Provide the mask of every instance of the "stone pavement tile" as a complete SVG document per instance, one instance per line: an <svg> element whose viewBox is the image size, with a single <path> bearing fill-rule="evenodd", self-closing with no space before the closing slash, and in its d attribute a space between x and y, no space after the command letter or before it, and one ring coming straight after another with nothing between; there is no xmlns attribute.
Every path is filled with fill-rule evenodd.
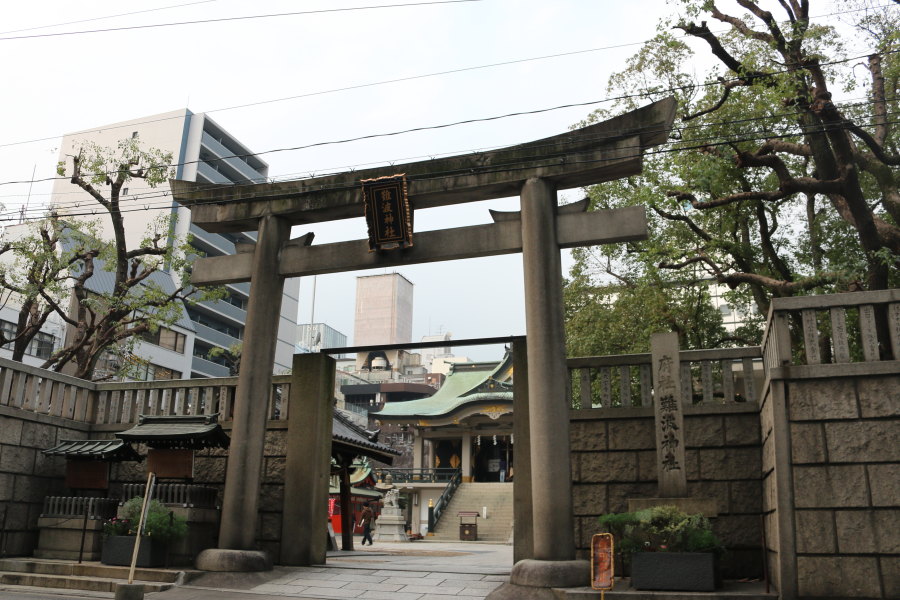
<svg viewBox="0 0 900 600"><path fill-rule="evenodd" d="M510 576L506 575L484 575L482 581L502 582L501 583L508 582Z"/></svg>
<svg viewBox="0 0 900 600"><path fill-rule="evenodd" d="M422 573L422 571L398 570L377 570L373 575L383 575L387 577L398 577L409 576L416 573Z"/></svg>
<svg viewBox="0 0 900 600"><path fill-rule="evenodd" d="M365 574L359 574L355 572L342 572L334 575L330 580L337 581L368 582L371 583L383 583L388 577Z"/></svg>
<svg viewBox="0 0 900 600"><path fill-rule="evenodd" d="M430 598L432 594L456 594L462 590L463 586L451 586L411 585L403 587L400 591L402 592L417 593L425 595Z"/></svg>
<svg viewBox="0 0 900 600"><path fill-rule="evenodd" d="M281 588L288 588L296 590L305 587L330 587L332 588L339 587L347 582L319 578L321 579L299 579L286 584L279 584L274 587ZM255 591L264 591L274 584L262 584L262 585L250 588Z"/></svg>
<svg viewBox="0 0 900 600"><path fill-rule="evenodd" d="M405 586L398 584L376 583L370 583L357 581L353 581L344 586L344 589L357 589L361 590L384 591L386 592L397 591Z"/></svg>
<svg viewBox="0 0 900 600"><path fill-rule="evenodd" d="M465 573L430 572L424 577L427 579L463 580L481 580L487 576L479 574Z"/></svg>
<svg viewBox="0 0 900 600"><path fill-rule="evenodd" d="M326 571L299 571L291 574L292 580L307 580L311 579L316 580L327 580L332 578L335 574L333 571Z"/></svg>
<svg viewBox="0 0 900 600"><path fill-rule="evenodd" d="M461 582L464 586L468 588L481 589L491 590L499 586L504 582L498 581L465 581Z"/></svg>
<svg viewBox="0 0 900 600"><path fill-rule="evenodd" d="M414 593L392 592L368 591L363 593L359 598L367 600L431 600L421 594Z"/></svg>
<svg viewBox="0 0 900 600"><path fill-rule="evenodd" d="M363 597L365 590L356 590L344 588L331 588L309 587L302 591L303 597L324 598L331 598L350 599Z"/></svg>
<svg viewBox="0 0 900 600"><path fill-rule="evenodd" d="M481 588L465 588L457 593L457 598L461 598L465 597L470 598L484 598L493 590Z"/></svg>
<svg viewBox="0 0 900 600"><path fill-rule="evenodd" d="M259 586L254 587L250 591L255 593L278 594L283 594L294 593L304 588L302 587L280 584L264 584Z"/></svg>
<svg viewBox="0 0 900 600"><path fill-rule="evenodd" d="M435 585L440 581L433 579L426 581L421 577L408 577L390 577L385 579L383 583L407 585L426 585L430 584Z"/></svg>

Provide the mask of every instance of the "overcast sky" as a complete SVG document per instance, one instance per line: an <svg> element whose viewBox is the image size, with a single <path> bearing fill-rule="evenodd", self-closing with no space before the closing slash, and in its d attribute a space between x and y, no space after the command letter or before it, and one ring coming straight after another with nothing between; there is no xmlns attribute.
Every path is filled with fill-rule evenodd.
<svg viewBox="0 0 900 600"><path fill-rule="evenodd" d="M5 3L0 36L0 58L6 83L0 101L0 182L37 180L34 184L0 185L0 202L14 214L30 194L29 208L39 207L49 196L55 163L61 134L186 107L196 113L204 112L269 162L271 177L295 177L511 145L561 133L588 114L596 105L296 151L268 152L277 149L603 99L609 73L622 69L626 58L654 33L657 21L669 9L663 0L487 0L282 16L50 37L8 38L52 33L378 5L364 0L305 1L151 0L139 3L45 1ZM413 338L450 330L455 339L525 334L521 255L397 268L415 285ZM352 337L356 272L317 277L314 317L312 313L312 278L301 282L299 322L325 322ZM416 212L416 231L489 222L488 208L518 210L518 198ZM365 238L366 230L362 219L315 225L316 243ZM500 348L459 351L479 359L499 358ZM579 189L561 193L566 201L583 197Z"/></svg>

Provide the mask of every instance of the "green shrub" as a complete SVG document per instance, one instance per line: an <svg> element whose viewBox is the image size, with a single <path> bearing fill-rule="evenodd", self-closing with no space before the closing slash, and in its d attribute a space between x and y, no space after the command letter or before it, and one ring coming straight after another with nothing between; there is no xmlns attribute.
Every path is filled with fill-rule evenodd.
<svg viewBox="0 0 900 600"><path fill-rule="evenodd" d="M151 500L146 515L143 535L167 542L179 540L187 534L187 524L185 518L175 514L156 500ZM113 520L120 523L124 522L128 528L128 533L115 533L111 535L136 535L136 530L139 522L143 501L143 497L134 497L126 502L122 509L123 519ZM111 524L111 529L115 528L115 523L107 522ZM107 529L106 523L104 524L104 533Z"/></svg>
<svg viewBox="0 0 900 600"><path fill-rule="evenodd" d="M724 548L711 529L710 520L699 514L689 515L674 506L663 505L631 513L613 513L601 516L598 521L608 532L613 534L617 550L624 554L648 551L677 552L711 552L720 555L724 552Z"/></svg>

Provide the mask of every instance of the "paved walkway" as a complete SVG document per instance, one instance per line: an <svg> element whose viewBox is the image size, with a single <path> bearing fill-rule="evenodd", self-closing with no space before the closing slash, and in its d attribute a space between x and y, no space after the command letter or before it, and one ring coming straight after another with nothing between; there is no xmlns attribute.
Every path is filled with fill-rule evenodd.
<svg viewBox="0 0 900 600"><path fill-rule="evenodd" d="M220 573L206 573L180 587L146 595L147 600L259 600L292 598L325 599L445 600L451 598L479 599L507 580L512 563L512 546L480 543L454 543L418 541L407 543L379 543L351 552L329 552L326 565L313 567L276 567L272 572L242 574Z"/></svg>

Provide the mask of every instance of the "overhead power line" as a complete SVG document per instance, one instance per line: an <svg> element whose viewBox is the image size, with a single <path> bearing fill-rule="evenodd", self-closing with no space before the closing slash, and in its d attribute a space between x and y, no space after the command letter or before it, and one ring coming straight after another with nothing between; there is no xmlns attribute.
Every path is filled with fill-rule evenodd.
<svg viewBox="0 0 900 600"><path fill-rule="evenodd" d="M430 73L347 86L264 100L203 111L202 114L207 114L257 106L286 101L384 85L490 68L570 56L645 44L648 40L639 41L533 57L447 70ZM5 143L0 143L0 148L61 139L62 135L44 137ZM180 118L175 116L159 119L149 119L116 126L104 126L103 129L108 130L118 128L131 128L135 126ZM868 9L854 9L819 15L810 16L810 20L857 12ZM75 135L93 132L97 129L92 128L73 132L66 135ZM890 8L895 6L889 4L871 8ZM687 38L691 36L684 35L680 38Z"/></svg>
<svg viewBox="0 0 900 600"><path fill-rule="evenodd" d="M63 32L0 37L0 42L5 41L78 35L159 28L167 27L263 19L294 16L345 12L367 10L461 3L478 2L483 0L433 0L428 1L400 4L391 4L355 7L324 9L257 15L251 15L197 20L143 25L123 26L111 28Z"/></svg>
<svg viewBox="0 0 900 600"><path fill-rule="evenodd" d="M569 108L586 106L613 101L654 96L658 97L668 93L706 87L719 86L730 81L739 81L739 76L726 80L720 80L656 90L652 93L640 92L584 102L566 104L526 111L520 111L486 117L469 119L436 125L411 128L389 132L359 136L337 140L317 142L295 146L217 157L217 161L233 158L244 158L291 151L295 151L324 146L341 144L370 139L389 137L422 131L442 129L467 124L493 121L512 117L544 113ZM63 176L30 180L23 180L0 182L0 185L7 185L44 182L68 178ZM871 52L863 55L832 61L819 63L821 67L849 62L870 56ZM756 77L772 76L802 70L804 67L793 67L761 74ZM205 161L198 160L166 165L172 167L196 164ZM900 49L881 53L885 55L899 53Z"/></svg>
<svg viewBox="0 0 900 600"><path fill-rule="evenodd" d="M181 4L141 10L89 18L52 24L43 25L0 32L0 36L9 34L63 26L109 19L151 12L154 12L214 2L219 0L197 0L197 1Z"/></svg>
<svg viewBox="0 0 900 600"><path fill-rule="evenodd" d="M792 111L761 116L712 122L708 121L694 125L673 126L672 133L683 134L696 129L707 130L713 127L733 125L743 125L762 122L767 122L796 115ZM418 160L440 156L463 154L467 152L484 152L508 147L508 144L494 147L484 148L476 150L458 150L437 155L420 156L389 161L379 161L369 165L386 164L403 161ZM133 191L125 196L135 201L139 201L148 198L160 197L161 192L147 186L142 186L138 189L147 191ZM340 169L347 170L354 170L362 165L355 165L321 169L317 172L321 175L327 175L337 173ZM870 106L876 102L870 101L841 104L842 109ZM56 201L53 206L64 207L78 203L82 203L81 199L69 201ZM695 142L701 139L714 141L724 138L720 135L703 138L691 138ZM54 194L54 196L84 194L79 190ZM284 175L280 176L278 180L297 180L296 173L292 176ZM598 140L609 139L610 134L604 134L593 139ZM874 114L857 115L857 118L875 118ZM540 151L543 146L532 146L531 150ZM892 116L899 113L890 112L884 116ZM266 181L273 181L271 177L254 183ZM209 184L211 188L224 184ZM754 133L760 133L759 129ZM579 138L585 140L591 138ZM139 182L134 183L139 186Z"/></svg>
<svg viewBox="0 0 900 600"><path fill-rule="evenodd" d="M796 126L783 127L780 131L770 131L750 132L737 138L723 139L719 136L708 139L692 139L689 146L675 144L671 147L642 151L640 144L631 147L635 154L652 155L680 152L718 146L730 146L736 143L793 137L807 133L816 132L797 130ZM479 174L509 172L533 168L520 158L511 163L481 167L466 167L465 169L434 173L427 176L417 176L409 181L420 181L444 179L475 171ZM119 211L123 213L153 210L170 210L172 205L171 201L159 202L146 202L151 198L145 197L140 200L142 205L131 208L120 206ZM567 164L594 164L622 159L622 157L594 159L574 159L568 158L581 152L564 152L546 158L554 158L566 157ZM73 212L65 209L65 217L94 216L106 212L100 207L81 212ZM358 188L358 183L322 186L323 190L337 191ZM6 218L0 217L0 222L19 221L21 217L18 212ZM217 200L216 204L226 204L236 202L246 202L247 199L224 201ZM827 125L816 129L823 132L841 125ZM265 195L261 195L251 200L256 201L265 201L271 199ZM609 132L604 137L620 137L621 132ZM158 193L157 197L168 197L169 192ZM895 120L885 123L890 125L900 123ZM24 219L28 221L39 220L40 217ZM235 188L250 184L235 184ZM215 187L213 183L210 188Z"/></svg>

